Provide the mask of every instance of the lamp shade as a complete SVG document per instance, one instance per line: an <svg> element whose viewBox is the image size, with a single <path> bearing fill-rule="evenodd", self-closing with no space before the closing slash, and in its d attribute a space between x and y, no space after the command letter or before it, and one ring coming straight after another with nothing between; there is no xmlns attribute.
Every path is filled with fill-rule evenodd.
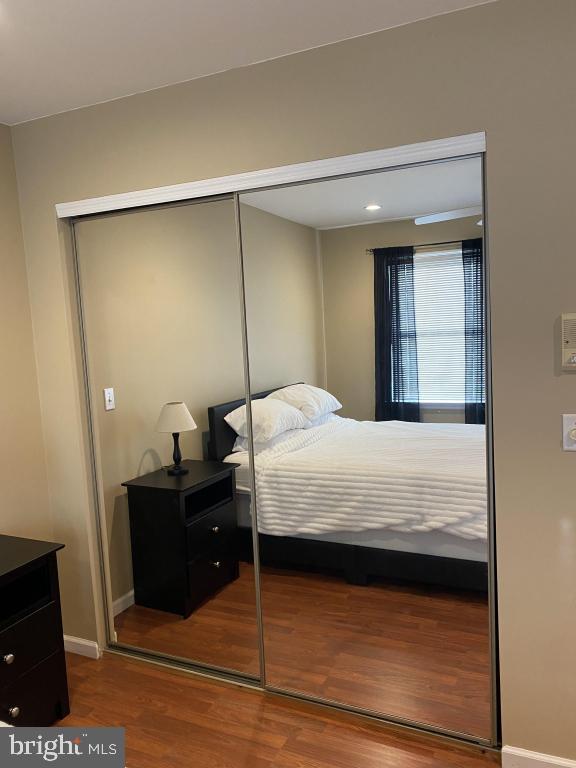
<svg viewBox="0 0 576 768"><path fill-rule="evenodd" d="M184 402L169 402L164 404L161 410L156 427L156 431L160 432L173 433L195 430L197 426Z"/></svg>

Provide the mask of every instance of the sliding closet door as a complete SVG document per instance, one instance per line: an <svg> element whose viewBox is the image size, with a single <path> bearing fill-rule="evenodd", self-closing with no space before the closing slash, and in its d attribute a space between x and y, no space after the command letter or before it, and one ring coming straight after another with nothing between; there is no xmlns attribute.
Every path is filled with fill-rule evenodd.
<svg viewBox="0 0 576 768"><path fill-rule="evenodd" d="M239 260L233 199L219 199L200 203L150 209L77 220L74 224L86 350L99 505L111 616L110 639L113 644L258 679L260 675L256 598L249 515L241 496L249 475L249 460L233 462L234 436L214 428L213 406L244 397L245 390ZM180 463L174 454L174 433L179 433Z"/></svg>
<svg viewBox="0 0 576 768"><path fill-rule="evenodd" d="M250 508L258 526L267 687L482 741L493 738L489 571L490 495L487 479L484 258L483 249L481 159L476 157L239 195L245 287L255 471Z"/></svg>

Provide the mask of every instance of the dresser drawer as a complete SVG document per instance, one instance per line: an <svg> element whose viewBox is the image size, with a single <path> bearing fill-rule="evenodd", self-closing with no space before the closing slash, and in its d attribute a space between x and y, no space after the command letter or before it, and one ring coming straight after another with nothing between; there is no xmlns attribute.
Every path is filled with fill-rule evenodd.
<svg viewBox="0 0 576 768"><path fill-rule="evenodd" d="M238 561L229 557L216 560L210 557L200 557L188 565L189 596L190 610L200 604L209 596L238 577Z"/></svg>
<svg viewBox="0 0 576 768"><path fill-rule="evenodd" d="M0 687L7 685L43 660L50 656L62 647L62 637L60 623L59 611L56 603L51 603L17 622L0 633ZM4 661L5 657L14 657L9 664Z"/></svg>
<svg viewBox="0 0 576 768"><path fill-rule="evenodd" d="M0 689L0 719L14 726L49 726L67 715L69 710L64 652L60 651L51 656L7 686Z"/></svg>
<svg viewBox="0 0 576 768"><path fill-rule="evenodd" d="M213 555L217 558L235 552L235 541L237 530L236 508L235 503L231 502L220 507L190 523L186 526L187 548L187 559L190 561L201 555Z"/></svg>

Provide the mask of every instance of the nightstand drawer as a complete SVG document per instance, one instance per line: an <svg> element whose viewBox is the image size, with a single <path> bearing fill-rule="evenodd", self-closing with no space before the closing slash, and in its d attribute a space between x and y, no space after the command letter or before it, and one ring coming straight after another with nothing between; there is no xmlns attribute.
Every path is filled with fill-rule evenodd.
<svg viewBox="0 0 576 768"><path fill-rule="evenodd" d="M62 646L62 639L59 614L56 604L52 603L22 619L0 633L0 687L7 685L43 660L50 656ZM4 661L7 656L10 663Z"/></svg>
<svg viewBox="0 0 576 768"><path fill-rule="evenodd" d="M66 670L64 653L60 650L9 685L0 689L0 719L14 726L35 726L39 727L50 726L68 713L68 698L66 682Z"/></svg>
<svg viewBox="0 0 576 768"><path fill-rule="evenodd" d="M214 559L210 557L200 557L188 566L189 590L191 609L198 605L215 592L238 577L238 562L230 558Z"/></svg>
<svg viewBox="0 0 576 768"><path fill-rule="evenodd" d="M236 508L235 503L231 502L220 507L205 515L186 526L187 550L189 561L201 555L209 555L222 556L235 551L235 540L237 529Z"/></svg>

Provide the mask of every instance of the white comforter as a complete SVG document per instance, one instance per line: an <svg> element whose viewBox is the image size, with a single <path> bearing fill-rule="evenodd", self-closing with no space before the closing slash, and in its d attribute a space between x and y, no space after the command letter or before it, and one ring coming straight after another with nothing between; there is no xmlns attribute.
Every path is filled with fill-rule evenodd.
<svg viewBox="0 0 576 768"><path fill-rule="evenodd" d="M458 424L430 424L399 422L361 422L350 419L339 418L318 427L302 430L275 447L260 452L256 458L256 482L259 529L262 533L276 535L312 534L336 531L358 531L381 528L404 532L425 532L440 530L467 539L486 539L487 522L484 426Z"/></svg>

